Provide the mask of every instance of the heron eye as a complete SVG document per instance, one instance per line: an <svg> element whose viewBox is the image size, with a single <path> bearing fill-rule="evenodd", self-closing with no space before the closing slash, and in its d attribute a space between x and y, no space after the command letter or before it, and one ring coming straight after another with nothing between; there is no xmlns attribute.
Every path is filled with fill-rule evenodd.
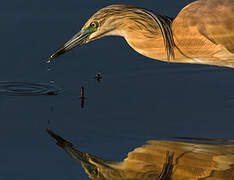
<svg viewBox="0 0 234 180"><path fill-rule="evenodd" d="M98 23L95 21L96 22L91 22L90 25L92 28L97 28L98 27Z"/></svg>
<svg viewBox="0 0 234 180"><path fill-rule="evenodd" d="M96 176L97 174L98 176L98 171L96 167L92 172L92 174Z"/></svg>

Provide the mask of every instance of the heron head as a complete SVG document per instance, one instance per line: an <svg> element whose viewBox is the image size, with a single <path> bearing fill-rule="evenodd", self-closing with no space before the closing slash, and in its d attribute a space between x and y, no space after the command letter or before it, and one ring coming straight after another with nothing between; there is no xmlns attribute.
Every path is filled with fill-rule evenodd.
<svg viewBox="0 0 234 180"><path fill-rule="evenodd" d="M91 180L102 180L117 179L121 179L120 173L120 169L119 171L118 168L119 167L121 163L118 162L108 161L98 158L97 157L86 153L86 157L81 159L80 161L83 168Z"/></svg>
<svg viewBox="0 0 234 180"><path fill-rule="evenodd" d="M52 54L48 60L49 62L55 58L66 52L79 45L85 44L96 39L109 35L120 35L120 32L118 32L118 28L120 24L116 23L115 22L117 13L123 11L123 7L127 6L125 5L111 5L100 10L93 15L84 25L81 30L77 33L60 48L54 53Z"/></svg>
<svg viewBox="0 0 234 180"><path fill-rule="evenodd" d="M121 180L120 172L119 168L122 164L119 162L110 161L104 160L102 159L92 155L85 152L82 152L77 149L74 148L72 143L68 141L67 141L60 136L56 134L51 130L50 129L46 129L47 132L52 138L56 139L57 143L56 144L65 150L70 157L81 163L81 164L85 171L88 175L90 179L95 180L107 180L112 179Z"/></svg>
<svg viewBox="0 0 234 180"><path fill-rule="evenodd" d="M89 163L85 162L81 162L82 166L89 177L89 178L95 180L93 179L98 180L96 179L101 180L105 180L104 176L98 171L98 167L97 166L93 164L88 162Z"/></svg>
<svg viewBox="0 0 234 180"><path fill-rule="evenodd" d="M66 52L79 45L85 44L89 42L105 36L123 36L127 40L128 44L132 47L137 51L145 56L154 57L155 53L150 51L145 53L145 48L151 49L146 46L142 45L143 40L149 44L158 44L154 42L158 42L157 40L167 33L168 34L167 30L162 28L167 21L168 25L164 27L169 27L171 20L170 18L163 17L158 14L154 15L146 9L139 8L134 6L124 5L111 5L102 9L97 12L84 24L83 28L68 41L59 49L49 57L48 61L50 61L62 54ZM168 38L165 35L164 39ZM170 47L169 46L164 47Z"/></svg>

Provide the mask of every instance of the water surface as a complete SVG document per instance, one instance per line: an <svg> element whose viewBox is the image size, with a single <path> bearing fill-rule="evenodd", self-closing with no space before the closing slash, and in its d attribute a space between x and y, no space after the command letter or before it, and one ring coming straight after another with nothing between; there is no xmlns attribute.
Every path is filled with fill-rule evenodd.
<svg viewBox="0 0 234 180"><path fill-rule="evenodd" d="M81 28L84 22L97 10L107 5L121 3L114 1L79 1L75 0L67 1L10 1L2 2L0 9L2 26L0 30L1 42L0 81L14 82L51 84L51 80L56 87L65 91L55 96L0 96L0 112L1 116L0 137L1 142L0 153L0 180L64 179L88 179L81 168L81 166L67 157L64 152L55 145L53 140L46 134L45 130L48 126L78 146L80 150L96 155L104 159L119 160L125 158L128 152L150 139L169 139L176 136L195 137L224 138L233 139L234 98L234 69L198 65L162 63L142 56L130 48L122 37L109 37L101 39L75 49L69 53L62 56L50 64L45 63L52 52L59 47ZM175 17L179 10L186 5L189 1L156 1L150 0L142 2L124 1L124 3L136 5L157 11ZM84 107L81 109L80 89L83 85L86 97ZM97 72L102 72L103 79L100 83L96 82L95 77Z"/></svg>

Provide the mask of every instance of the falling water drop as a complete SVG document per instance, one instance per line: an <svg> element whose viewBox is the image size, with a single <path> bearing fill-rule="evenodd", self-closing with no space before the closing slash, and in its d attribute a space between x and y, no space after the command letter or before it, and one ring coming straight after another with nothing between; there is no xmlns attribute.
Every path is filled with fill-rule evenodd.
<svg viewBox="0 0 234 180"><path fill-rule="evenodd" d="M47 71L51 71L52 69L49 65L47 68Z"/></svg>

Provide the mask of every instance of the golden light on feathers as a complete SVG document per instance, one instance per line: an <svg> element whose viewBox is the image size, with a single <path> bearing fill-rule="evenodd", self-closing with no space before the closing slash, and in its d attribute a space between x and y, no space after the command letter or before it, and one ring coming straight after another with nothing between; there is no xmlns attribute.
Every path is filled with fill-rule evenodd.
<svg viewBox="0 0 234 180"><path fill-rule="evenodd" d="M149 11L145 9L127 5L111 5L100 10L91 17L85 24L81 31L54 53L50 57L48 61L52 60L58 56L70 50L77 45L81 45L105 36L123 36L131 47L141 54L150 58L163 61L167 61L181 63L190 63L207 64L221 66L234 67L234 0L197 0L199 1L192 2L180 11L176 18L172 18Z"/></svg>

